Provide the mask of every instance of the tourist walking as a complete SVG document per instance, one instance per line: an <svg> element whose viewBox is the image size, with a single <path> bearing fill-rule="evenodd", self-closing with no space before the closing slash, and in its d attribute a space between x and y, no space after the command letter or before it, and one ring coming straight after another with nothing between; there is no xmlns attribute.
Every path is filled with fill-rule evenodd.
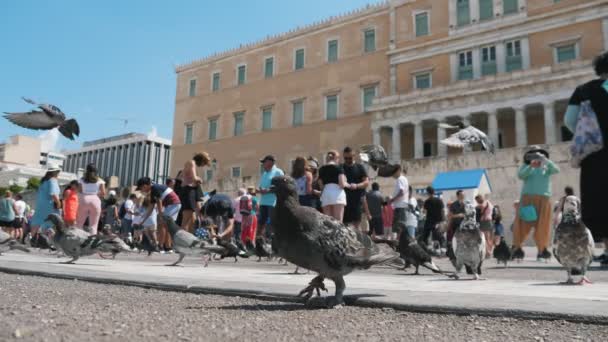
<svg viewBox="0 0 608 342"><path fill-rule="evenodd" d="M515 214L516 216L513 231L513 244L515 249L513 255L514 259L524 259L524 253L521 247L534 227L534 239L538 250L537 257L539 261L548 259L552 256L548 249L550 244L551 232L551 221L552 207L550 199L551 195L551 177L560 171L556 164L549 159L549 152L536 145L529 147L523 157L524 163L519 169L518 176L523 182L519 207Z"/></svg>
<svg viewBox="0 0 608 342"><path fill-rule="evenodd" d="M316 159L311 156L309 156L307 160L310 171L312 175L312 207L316 209L322 213L321 202L320 198L322 193L322 189L321 185L319 181L319 163Z"/></svg>
<svg viewBox="0 0 608 342"><path fill-rule="evenodd" d="M428 186L426 190L428 197L423 204L423 208L425 215L423 230L419 238L419 242L425 249L428 245L429 236L437 237L438 226L445 220L444 209L445 207L443 201L439 198L435 196L435 191L432 186Z"/></svg>
<svg viewBox="0 0 608 342"><path fill-rule="evenodd" d="M38 247L39 232L40 230L44 231L52 227L52 224L45 219L51 214L59 214L61 207L61 201L59 197L60 193L60 189L57 178L61 170L59 167L53 166L49 166L43 178L42 178L37 192L35 210L30 223L31 231L31 247Z"/></svg>
<svg viewBox="0 0 608 342"><path fill-rule="evenodd" d="M245 242L241 241L242 225L243 216L241 212L241 201L242 197L247 195L246 190L247 189L241 188L237 191L236 197L232 200L232 205L234 213L234 224L235 240L238 242ZM245 213L250 216L251 209L250 209Z"/></svg>
<svg viewBox="0 0 608 342"><path fill-rule="evenodd" d="M14 238L15 237L14 230L14 223L16 215L15 201L12 197L12 191L7 190L4 195L0 200L0 229L2 229L9 234Z"/></svg>
<svg viewBox="0 0 608 342"><path fill-rule="evenodd" d="M101 198L105 198L105 182L98 176L96 166L93 164L88 164L86 168L84 176L79 181L79 191L80 193L78 209L76 226L81 229L85 229L85 223L88 219L89 227L89 232L93 235L97 234L97 229L101 215Z"/></svg>
<svg viewBox="0 0 608 342"><path fill-rule="evenodd" d="M258 202L255 187L251 186L247 189L245 196L248 196L251 201L251 210L248 216L245 212L241 212L242 219L241 228L241 235L240 239L243 244L247 245L252 246L256 236L257 226L257 222ZM239 210L241 210L240 202L239 204Z"/></svg>
<svg viewBox="0 0 608 342"><path fill-rule="evenodd" d="M608 226L605 218L604 197L605 189L608 189L608 178L604 173L605 166L608 159L608 51L595 58L593 64L597 78L577 87L570 99L564 122L570 131L575 132L581 104L585 101L589 101L593 110L596 114L603 139L603 149L588 156L581 162L580 185L582 212L582 220L591 231L595 241L603 241L605 249L604 253L598 258L603 266L608 266Z"/></svg>
<svg viewBox="0 0 608 342"><path fill-rule="evenodd" d="M321 200L322 211L326 215L333 217L337 220L342 221L344 213L344 208L347 203L346 196L344 189L346 187L347 183L343 168L338 164L339 154L337 151L333 150L327 153L326 158L326 164L319 169L319 183L322 189Z"/></svg>
<svg viewBox="0 0 608 342"><path fill-rule="evenodd" d="M121 230L120 234L123 238L127 238L129 233L134 235L133 227L134 215L136 211L136 207L135 203L137 200L137 195L133 194L129 194L125 201L122 205L119 211L119 216L121 223Z"/></svg>
<svg viewBox="0 0 608 342"><path fill-rule="evenodd" d="M371 191L368 192L365 197L367 211L366 214L368 221L370 230L369 228L368 234L372 236L372 238L379 239L383 238L384 232L384 224L382 216L383 210L384 199L380 191L380 187L378 183L374 182L371 186Z"/></svg>
<svg viewBox="0 0 608 342"><path fill-rule="evenodd" d="M291 177L295 180L298 197L300 205L310 207L314 207L313 180L313 176L308 167L308 161L304 157L298 156L295 160L292 167Z"/></svg>
<svg viewBox="0 0 608 342"><path fill-rule="evenodd" d="M15 213L14 230L14 235L15 239L21 240L23 237L23 229L26 223L26 213L27 205L23 199L22 194L16 194L14 197L15 201L14 206Z"/></svg>
<svg viewBox="0 0 608 342"><path fill-rule="evenodd" d="M454 251L452 247L452 239L456 231L460 226L465 217L466 210L464 201L465 197L463 190L457 190L456 195L456 201L455 201L449 205L448 221L447 238L447 249L446 254L450 259L454 259L455 257Z"/></svg>
<svg viewBox="0 0 608 342"><path fill-rule="evenodd" d="M388 172L395 180L395 184L392 197L389 199L388 204L392 206L394 210L393 214L392 231L392 235L393 239L396 239L404 234L409 234L407 230L407 213L409 209L409 184L407 179L404 174L405 173L402 169L401 165L396 164L392 166L392 169Z"/></svg>
<svg viewBox="0 0 608 342"><path fill-rule="evenodd" d="M273 178L279 176L283 176L284 172L274 164L276 161L274 155L268 155L260 160L263 170L258 186L258 191L261 195L259 203L258 224L260 228L256 231L257 236L269 236L270 232L265 230L269 223L272 216L272 212L276 204L276 195L269 190Z"/></svg>
<svg viewBox="0 0 608 342"><path fill-rule="evenodd" d="M193 158L185 163L184 167L178 174L176 178L175 187L182 205L181 220L181 227L192 234L194 229L194 224L196 220L196 213L200 211L200 207L199 202L203 195L201 187L202 181L200 177L197 174L196 168L199 167L211 166L211 158L207 152L196 153Z"/></svg>
<svg viewBox="0 0 608 342"><path fill-rule="evenodd" d="M118 207L115 190L114 192L113 190L109 192L109 196L105 202L104 209L103 222L104 226L109 225L113 231L120 227L119 207Z"/></svg>
<svg viewBox="0 0 608 342"><path fill-rule="evenodd" d="M345 147L343 151L343 161L342 168L343 168L347 183L344 189L346 196L346 205L344 209L344 213L343 222L360 230L362 211L363 200L365 196L365 191L369 184L369 179L365 169L362 164L356 162L354 158L354 153L350 147Z"/></svg>
<svg viewBox="0 0 608 342"><path fill-rule="evenodd" d="M477 195L475 198L476 204L477 202L476 210L479 214L479 219L478 219L480 230L485 236L486 248L486 258L490 258L493 254L494 244L494 237L495 229L493 219L493 210L494 208L491 202L482 195Z"/></svg>
<svg viewBox="0 0 608 342"><path fill-rule="evenodd" d="M79 183L77 180L73 180L67 186L63 193L63 215L64 221L67 226L75 226L78 212L79 200L78 195Z"/></svg>
<svg viewBox="0 0 608 342"><path fill-rule="evenodd" d="M414 195L412 186L408 186L408 208L406 212L406 228L409 236L415 239L416 237L416 229L417 231L419 213L418 202Z"/></svg>

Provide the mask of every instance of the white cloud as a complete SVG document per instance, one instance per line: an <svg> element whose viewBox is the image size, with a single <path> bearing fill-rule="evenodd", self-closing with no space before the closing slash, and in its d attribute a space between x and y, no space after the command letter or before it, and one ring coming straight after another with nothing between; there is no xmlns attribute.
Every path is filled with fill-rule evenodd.
<svg viewBox="0 0 608 342"><path fill-rule="evenodd" d="M51 130L47 131L38 136L41 142L41 148L42 152L59 152L60 150L59 141L60 137L60 133L56 128Z"/></svg>

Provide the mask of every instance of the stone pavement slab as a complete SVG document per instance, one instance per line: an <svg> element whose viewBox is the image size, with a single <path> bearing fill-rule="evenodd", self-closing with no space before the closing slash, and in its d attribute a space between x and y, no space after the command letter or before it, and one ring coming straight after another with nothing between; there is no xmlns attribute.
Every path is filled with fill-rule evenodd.
<svg viewBox="0 0 608 342"><path fill-rule="evenodd" d="M408 275L395 270L382 273L359 271L345 277L347 305L378 306L422 312L429 312L507 316L554 319L564 319L608 324L608 282L600 281L588 286L571 286L558 284L565 278L565 273L555 281L510 279L489 279L484 281L452 280L440 275L427 274L418 276ZM295 300L295 296L315 274L303 275L288 274L285 268L257 267L252 263L211 262L206 269L199 264L187 264L182 267L165 267L169 260L151 260L144 262L124 256L116 260L105 260L94 257L80 259L75 265L65 265L58 262L66 260L43 254L7 253L0 257L0 272L36 275L110 283L117 283L193 292L280 298L287 300ZM329 292L333 295L333 282L327 281Z"/></svg>

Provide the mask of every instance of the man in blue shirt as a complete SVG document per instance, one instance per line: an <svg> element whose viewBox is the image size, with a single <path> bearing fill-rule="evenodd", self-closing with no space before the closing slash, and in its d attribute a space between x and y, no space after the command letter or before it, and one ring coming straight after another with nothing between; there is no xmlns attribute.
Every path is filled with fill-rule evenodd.
<svg viewBox="0 0 608 342"><path fill-rule="evenodd" d="M263 236L263 234L269 221L276 203L276 194L269 192L269 188L274 177L285 175L282 170L275 166L275 159L273 155L268 155L261 159L260 161L263 167L263 171L259 182L258 191L261 195L259 203L258 222L259 229L256 231L256 236Z"/></svg>

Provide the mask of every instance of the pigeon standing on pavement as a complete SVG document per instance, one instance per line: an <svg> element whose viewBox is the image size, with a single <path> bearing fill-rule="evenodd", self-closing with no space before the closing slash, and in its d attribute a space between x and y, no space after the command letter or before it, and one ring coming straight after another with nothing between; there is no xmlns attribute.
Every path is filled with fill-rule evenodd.
<svg viewBox="0 0 608 342"><path fill-rule="evenodd" d="M459 129L459 131L440 141L440 143L451 147L462 148L469 145L480 144L483 150L487 151L494 154L495 148L493 141L482 131L470 125L466 125L462 122L459 122L453 126L448 124L440 123L439 126L440 129Z"/></svg>
<svg viewBox="0 0 608 342"><path fill-rule="evenodd" d="M331 307L342 305L345 287L344 276L356 269L367 269L374 265L386 263L399 258L399 254L388 247L383 248L373 243L370 237L351 227L347 226L331 217L322 214L313 208L305 207L299 204L295 181L291 177L281 176L272 179L271 190L278 196L272 219L274 232L273 241L273 246L277 251L279 256L296 265L319 273L300 294L308 301L316 291L319 296L321 290L327 291L324 284L325 277L331 279L336 285L335 297L331 298L327 304Z"/></svg>
<svg viewBox="0 0 608 342"><path fill-rule="evenodd" d="M507 244L505 240L504 236L502 236L499 245L494 248L493 255L494 257L497 261L497 263L503 263L505 268L507 267L509 259L510 261L512 257L512 255L511 250Z"/></svg>
<svg viewBox="0 0 608 342"><path fill-rule="evenodd" d="M258 256L258 262L260 262L262 258L267 258L270 260L272 256L272 249L271 244L265 241L264 237L260 236L256 237L255 247L254 252L255 250L255 255Z"/></svg>
<svg viewBox="0 0 608 342"><path fill-rule="evenodd" d="M567 284L574 284L573 275L582 275L581 279L578 284L592 283L586 275L587 269L593 258L593 240L589 231L581 220L580 211L580 200L574 196L567 196L564 201L562 220L556 229L553 243L554 247L553 251L556 258L566 270L568 275Z"/></svg>
<svg viewBox="0 0 608 342"><path fill-rule="evenodd" d="M37 106L38 110L32 110L28 112L23 112L11 113L5 112L5 118L14 124L24 128L39 130L49 130L57 128L62 135L71 140L74 140L74 136L78 136L80 133L79 125L75 119L67 119L64 113L56 106L49 104L39 104L28 98L23 98L24 101L30 104Z"/></svg>
<svg viewBox="0 0 608 342"><path fill-rule="evenodd" d="M454 273L447 273L443 271L432 261L431 257L417 242L414 238L410 236L405 229L401 234L399 245L399 253L401 254L401 258L406 261L406 265L414 265L415 269L414 275L418 275L420 266L428 269L435 273L443 274L451 277Z"/></svg>
<svg viewBox="0 0 608 342"><path fill-rule="evenodd" d="M24 245L23 245L13 238L7 233L4 231L0 229L0 255L5 252L9 250L18 250L29 253L31 251Z"/></svg>
<svg viewBox="0 0 608 342"><path fill-rule="evenodd" d="M457 229L452 240L452 247L454 251L455 258L451 260L456 270L455 278L459 279L458 275L464 266L468 267L472 272L476 280L480 280L481 270L482 263L484 259L486 251L484 234L479 230L479 225L476 221L476 215L475 208L471 202L467 201L465 204L465 218Z"/></svg>

